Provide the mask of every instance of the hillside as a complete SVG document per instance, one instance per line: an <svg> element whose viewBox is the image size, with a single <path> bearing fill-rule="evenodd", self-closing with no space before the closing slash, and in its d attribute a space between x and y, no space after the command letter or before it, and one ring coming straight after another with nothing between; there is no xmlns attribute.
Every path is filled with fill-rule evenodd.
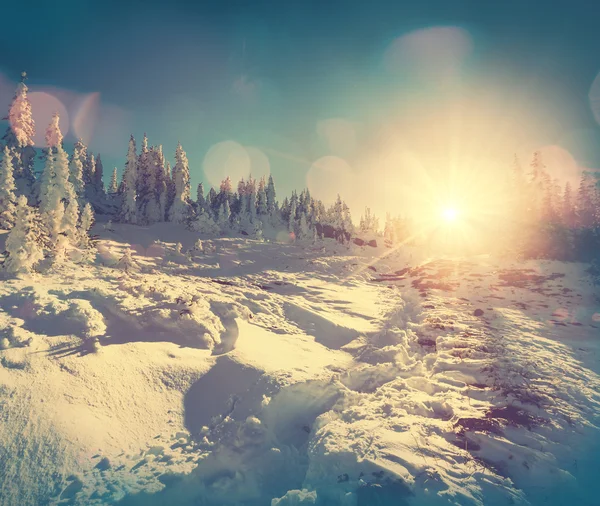
<svg viewBox="0 0 600 506"><path fill-rule="evenodd" d="M51 273L1 281L0 290L0 384L0 504L21 506L42 504L119 505L400 505L597 504L594 481L600 442L600 304L585 280L583 264L540 261L513 263L488 257L430 259L419 250L344 246L333 242L281 243L230 237L204 241L204 251L186 255L198 236L171 223L143 228L125 225L97 226L99 255L94 265L58 265ZM127 273L114 267L129 245L136 265Z"/></svg>

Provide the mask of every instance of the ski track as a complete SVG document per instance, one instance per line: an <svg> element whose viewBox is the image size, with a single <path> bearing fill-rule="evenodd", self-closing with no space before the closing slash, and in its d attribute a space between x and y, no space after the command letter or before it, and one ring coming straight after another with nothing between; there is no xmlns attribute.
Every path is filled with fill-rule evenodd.
<svg viewBox="0 0 600 506"><path fill-rule="evenodd" d="M100 242L101 265L80 268L62 267L45 278L8 280L0 288L0 328L14 346L0 352L0 504L163 505L415 505L594 504L595 455L600 449L599 307L577 264L529 262L526 267L484 257L455 260L427 260L416 251L388 253L382 248L270 244L238 239L212 240L213 251L191 262L174 252L174 240L190 247L195 236L171 229L142 230L132 242L141 271L128 277L110 267L135 229L119 225ZM157 233L165 242L152 244Z"/></svg>

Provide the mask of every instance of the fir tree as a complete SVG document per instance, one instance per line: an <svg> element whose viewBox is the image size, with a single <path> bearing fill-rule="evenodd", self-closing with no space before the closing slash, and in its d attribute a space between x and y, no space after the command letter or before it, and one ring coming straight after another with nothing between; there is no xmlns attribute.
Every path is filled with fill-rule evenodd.
<svg viewBox="0 0 600 506"><path fill-rule="evenodd" d="M86 149L80 139L75 143L69 166L69 179L81 205L83 203L85 196L85 188L83 176L84 161L86 157Z"/></svg>
<svg viewBox="0 0 600 506"><path fill-rule="evenodd" d="M91 245L89 234L89 232L94 223L94 213L91 204L87 203L84 208L81 214L77 230L78 244L79 248L85 249L89 248Z"/></svg>
<svg viewBox="0 0 600 506"><path fill-rule="evenodd" d="M114 167L113 170L111 177L111 180L109 188L109 193L113 196L117 194L118 190L118 188L117 167Z"/></svg>
<svg viewBox="0 0 600 506"><path fill-rule="evenodd" d="M269 175L268 183L266 191L267 209L268 213L272 215L275 211L276 195L275 187L272 175Z"/></svg>
<svg viewBox="0 0 600 506"><path fill-rule="evenodd" d="M594 225L596 212L594 199L595 195L595 182L591 173L584 171L581 176L577 199L578 222L581 227L588 228Z"/></svg>
<svg viewBox="0 0 600 506"><path fill-rule="evenodd" d="M44 258L43 250L40 244L40 237L41 233L36 224L34 213L27 204L26 196L22 195L17 199L16 214L16 223L10 231L6 240L6 246L7 257L4 263L4 268L7 272L14 273L30 273L38 262Z"/></svg>
<svg viewBox="0 0 600 506"><path fill-rule="evenodd" d="M120 221L133 224L137 223L137 198L136 194L137 180L137 161L135 138L131 134L128 150L125 169L123 175L122 188L121 192L122 196L119 214Z"/></svg>
<svg viewBox="0 0 600 506"><path fill-rule="evenodd" d="M539 219L542 213L543 200L544 196L544 181L545 167L542 161L540 151L534 152L532 161L530 165L531 169L530 174L528 197L528 213L533 220Z"/></svg>
<svg viewBox="0 0 600 506"><path fill-rule="evenodd" d="M96 198L102 200L105 196L105 191L103 177L103 166L100 154L98 154L95 160L95 165L93 175L93 185L94 191Z"/></svg>
<svg viewBox="0 0 600 506"><path fill-rule="evenodd" d="M77 199L73 186L69 180L69 163L67 155L61 145L62 134L58 125L58 115L54 115L48 130L46 156L45 166L40 187L40 211L52 244L55 248L59 246L59 236L65 232L65 205Z"/></svg>
<svg viewBox="0 0 600 506"><path fill-rule="evenodd" d="M59 116L57 112L55 112L52 117L51 121L48 126L45 133L46 147L51 148L55 153L57 147L62 146L63 136L59 126Z"/></svg>
<svg viewBox="0 0 600 506"><path fill-rule="evenodd" d="M176 190L174 181L172 175L171 164L167 161L165 170L167 177L167 209L170 209L175 199Z"/></svg>
<svg viewBox="0 0 600 506"><path fill-rule="evenodd" d="M199 209L203 209L205 207L205 203L204 190L203 184L202 182L198 184L197 189L197 198L196 202Z"/></svg>
<svg viewBox="0 0 600 506"><path fill-rule="evenodd" d="M89 202L95 199L94 179L95 167L96 164L95 157L92 152L87 152L86 161L85 159L83 170L84 192L85 196L85 200Z"/></svg>
<svg viewBox="0 0 600 506"><path fill-rule="evenodd" d="M230 210L229 203L226 199L220 209L218 217L218 225L222 232L228 231L230 224Z"/></svg>
<svg viewBox="0 0 600 506"><path fill-rule="evenodd" d="M146 134L144 134L141 151L138 160L137 195L137 212L138 222L145 224L149 224L158 221L159 207L156 196L156 174L152 154L148 148L148 140Z"/></svg>
<svg viewBox="0 0 600 506"><path fill-rule="evenodd" d="M307 220L306 214L304 211L301 215L298 228L298 233L300 238L303 239L308 239L310 236L310 231Z"/></svg>
<svg viewBox="0 0 600 506"><path fill-rule="evenodd" d="M116 268L125 272L125 273L129 273L138 270L139 267L133 258L132 251L128 246L123 255L119 260L115 266Z"/></svg>
<svg viewBox="0 0 600 506"><path fill-rule="evenodd" d="M0 162L0 229L9 230L14 226L16 218L16 197L15 193L16 187L13 175L13 157L9 148L5 146L3 152L2 160Z"/></svg>
<svg viewBox="0 0 600 506"><path fill-rule="evenodd" d="M561 217L563 222L567 227L572 228L576 227L577 221L577 216L575 208L571 185L568 181L565 186L563 197Z"/></svg>
<svg viewBox="0 0 600 506"><path fill-rule="evenodd" d="M207 194L206 203L206 209L208 213L212 216L214 216L218 213L218 209L217 194L214 188L212 186Z"/></svg>
<svg viewBox="0 0 600 506"><path fill-rule="evenodd" d="M267 196L266 187L265 181L263 176L260 181L257 193L257 212L259 216L264 216L268 214Z"/></svg>
<svg viewBox="0 0 600 506"><path fill-rule="evenodd" d="M196 219L191 223L191 228L195 231L202 234L209 235L215 235L219 233L219 228L209 212L201 209Z"/></svg>
<svg viewBox="0 0 600 506"><path fill-rule="evenodd" d="M170 211L170 221L178 223L183 223L189 219L191 213L190 198L190 181L188 160L185 152L179 142L176 151L176 163L173 169L173 178L175 185L175 199Z"/></svg>
<svg viewBox="0 0 600 506"><path fill-rule="evenodd" d="M35 125L32 115L31 104L27 96L28 89L25 84L26 74L24 71L21 76L21 82L17 85L16 92L10 107L8 115L4 120L8 121L9 125L3 139L11 151L12 161L16 190L16 195L25 195L31 202L33 199L33 189L35 180L34 169L35 152L33 138L35 134Z"/></svg>

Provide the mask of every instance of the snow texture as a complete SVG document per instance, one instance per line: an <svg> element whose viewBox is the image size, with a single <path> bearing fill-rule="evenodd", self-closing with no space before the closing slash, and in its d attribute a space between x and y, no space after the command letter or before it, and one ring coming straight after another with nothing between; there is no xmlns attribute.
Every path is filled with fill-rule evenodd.
<svg viewBox="0 0 600 506"><path fill-rule="evenodd" d="M65 262L59 271L7 279L0 284L0 395L4 423L0 424L0 495L3 504L264 506L305 505L462 505L596 505L597 457L600 447L599 306L579 264L542 261L517 264L490 257L427 259L419 249L365 248L326 241L315 245L233 238L211 239L168 222L141 228L125 224L92 228L99 236L97 262L76 266Z"/></svg>

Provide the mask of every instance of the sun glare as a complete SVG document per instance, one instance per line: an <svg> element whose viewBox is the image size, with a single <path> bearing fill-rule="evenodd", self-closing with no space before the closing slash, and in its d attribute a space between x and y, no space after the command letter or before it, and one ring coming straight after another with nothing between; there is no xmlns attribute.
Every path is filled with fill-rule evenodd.
<svg viewBox="0 0 600 506"><path fill-rule="evenodd" d="M442 211L442 217L444 221L449 222L453 222L457 219L458 215L458 211L454 208L444 208Z"/></svg>

